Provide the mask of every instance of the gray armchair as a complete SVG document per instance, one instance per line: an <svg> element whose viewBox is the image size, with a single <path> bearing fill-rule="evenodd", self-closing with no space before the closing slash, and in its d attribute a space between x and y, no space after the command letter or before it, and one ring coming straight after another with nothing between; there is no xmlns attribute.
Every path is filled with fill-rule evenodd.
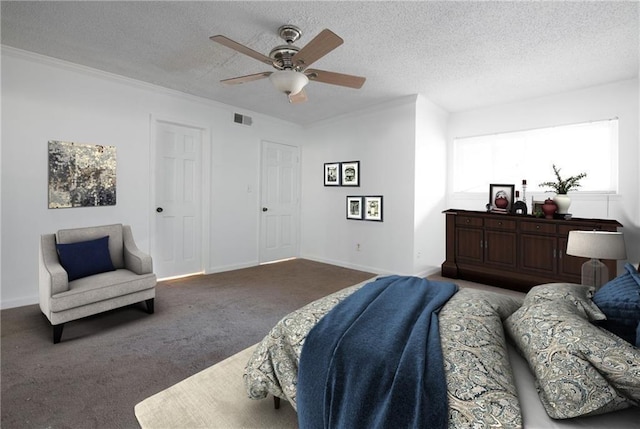
<svg viewBox="0 0 640 429"><path fill-rule="evenodd" d="M60 230L55 234L46 234L41 236L40 246L39 291L39 303L41 309L53 327L53 343L59 343L61 339L64 323L113 309L144 301L149 315L154 312L155 287L157 282L156 276L153 272L151 257L138 249L134 241L130 226L119 224L101 226Z"/></svg>

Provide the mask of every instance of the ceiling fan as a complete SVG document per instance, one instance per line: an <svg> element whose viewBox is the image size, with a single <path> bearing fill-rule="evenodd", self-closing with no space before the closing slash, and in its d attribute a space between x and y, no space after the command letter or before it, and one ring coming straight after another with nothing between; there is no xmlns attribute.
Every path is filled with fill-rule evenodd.
<svg viewBox="0 0 640 429"><path fill-rule="evenodd" d="M301 37L302 32L298 27L291 25L283 25L278 29L279 36L286 41L287 45L279 45L272 49L268 56L262 54L250 48L221 35L210 36L211 40L264 63L275 68L275 72L263 72L222 80L221 82L227 84L240 84L268 77L276 88L287 95L291 103L299 103L308 100L304 88L310 80L358 89L362 87L366 79L362 77L327 71L307 68L313 63L343 43L343 39L328 29L322 31L303 48L298 48L292 44Z"/></svg>

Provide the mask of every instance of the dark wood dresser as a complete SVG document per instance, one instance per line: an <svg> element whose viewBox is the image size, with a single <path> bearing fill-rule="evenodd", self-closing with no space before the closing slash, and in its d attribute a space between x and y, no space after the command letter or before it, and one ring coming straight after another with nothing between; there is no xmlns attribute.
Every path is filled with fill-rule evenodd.
<svg viewBox="0 0 640 429"><path fill-rule="evenodd" d="M529 215L501 214L479 211L457 210L451 209L445 211L446 219L446 260L442 263L441 272L443 276L468 280L526 292L533 286L544 283L561 282L581 283L581 266L587 259L567 255L566 250L569 230L588 230L617 231L622 225L614 220L573 218L569 220L537 218ZM615 260L603 260L608 267L610 278L615 278L617 270Z"/></svg>

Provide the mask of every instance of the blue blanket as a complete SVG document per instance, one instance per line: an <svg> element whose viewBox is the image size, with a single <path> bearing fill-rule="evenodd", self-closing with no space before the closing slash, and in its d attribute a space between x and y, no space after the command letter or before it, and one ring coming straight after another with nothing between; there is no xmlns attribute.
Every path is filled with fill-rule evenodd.
<svg viewBox="0 0 640 429"><path fill-rule="evenodd" d="M415 277L388 276L369 283L340 303L319 321L306 338L300 358L297 392L297 406L299 425L301 429L320 428L446 428L448 423L447 389L439 335L437 312L458 289L453 283L435 282Z"/></svg>

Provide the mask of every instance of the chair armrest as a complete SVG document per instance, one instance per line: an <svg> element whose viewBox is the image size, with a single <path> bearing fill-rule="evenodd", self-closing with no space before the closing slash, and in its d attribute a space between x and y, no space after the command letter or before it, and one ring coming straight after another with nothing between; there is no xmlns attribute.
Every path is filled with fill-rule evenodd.
<svg viewBox="0 0 640 429"><path fill-rule="evenodd" d="M49 298L54 295L69 290L68 274L60 264L56 248L56 243L55 234L47 234L41 236L40 245L40 255L39 284L41 301L45 297Z"/></svg>
<svg viewBox="0 0 640 429"><path fill-rule="evenodd" d="M151 256L139 250L136 245L129 225L123 225L124 260L125 266L127 269L137 274L145 274L153 272L152 260Z"/></svg>

